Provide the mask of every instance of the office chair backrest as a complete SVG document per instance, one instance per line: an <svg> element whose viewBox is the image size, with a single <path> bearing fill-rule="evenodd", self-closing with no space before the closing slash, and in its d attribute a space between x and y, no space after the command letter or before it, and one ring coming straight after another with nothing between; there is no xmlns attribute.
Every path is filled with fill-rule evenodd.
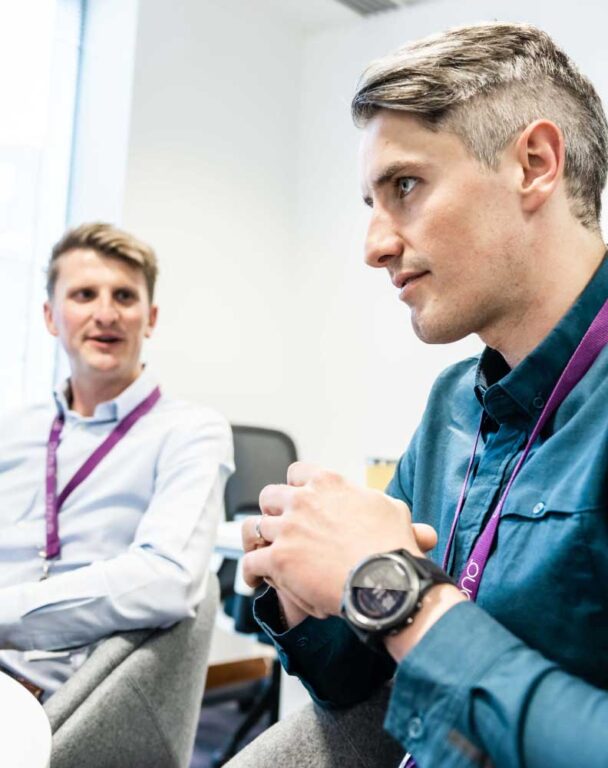
<svg viewBox="0 0 608 768"><path fill-rule="evenodd" d="M263 487L271 483L285 483L288 466L298 459L294 441L286 434L277 430L259 427L232 425L234 449L235 471L228 481L225 490L225 505L226 519L231 522L237 515L260 514L258 498ZM238 632L247 633L259 632L259 628L252 615L252 597L235 593L234 587L237 569L237 562L233 560L225 560L218 572L221 591L221 597L226 613L234 618L235 628Z"/></svg>
<svg viewBox="0 0 608 768"><path fill-rule="evenodd" d="M214 574L209 574L207 590L194 618L187 618L167 629L150 629L119 633L103 641L85 663L44 705L53 733L51 768L117 768L125 766L132 768L185 768L189 766L198 722L212 634L219 597L218 583Z"/></svg>
<svg viewBox="0 0 608 768"><path fill-rule="evenodd" d="M285 483L288 466L298 459L294 441L286 434L278 430L247 426L233 425L234 454L236 470L227 483L225 494L226 519L233 520L237 514L259 514L258 497L263 487L270 483Z"/></svg>

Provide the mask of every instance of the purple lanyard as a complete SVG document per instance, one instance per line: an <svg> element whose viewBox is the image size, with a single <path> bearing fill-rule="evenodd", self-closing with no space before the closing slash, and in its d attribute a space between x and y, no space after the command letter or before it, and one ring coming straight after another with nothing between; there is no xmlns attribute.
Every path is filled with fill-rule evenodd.
<svg viewBox="0 0 608 768"><path fill-rule="evenodd" d="M57 415L52 424L47 446L45 515L46 519L46 548L41 554L46 560L43 570L43 579L48 573L48 561L58 556L60 552L60 542L58 526L58 519L61 508L68 497L91 473L103 459L137 422L152 409L161 396L160 388L156 386L151 393L122 419L104 441L97 447L76 472L65 486L61 493L57 496L57 452L64 423L64 414Z"/></svg>
<svg viewBox="0 0 608 768"><path fill-rule="evenodd" d="M508 481L507 485L489 521L479 537L458 581L459 588L471 601L476 599L480 583L496 537L501 513L509 492L535 441L548 420L570 392L584 376L608 341L608 301L606 301L589 327L558 380L543 410ZM447 570L450 553L458 521L465 502L470 477L475 458L483 423L482 415L454 517L443 561L443 569ZM408 752L399 768L416 768L416 762Z"/></svg>
<svg viewBox="0 0 608 768"><path fill-rule="evenodd" d="M475 601L480 583L496 537L501 513L510 490L534 443L548 420L566 397L587 372L608 341L608 301L606 301L592 322L566 366L556 384L543 410L510 477L506 487L488 523L479 537L458 581L459 589L470 599ZM464 505L470 477L482 428L483 416L482 416L453 521L443 561L443 569L447 569L452 545L458 521Z"/></svg>

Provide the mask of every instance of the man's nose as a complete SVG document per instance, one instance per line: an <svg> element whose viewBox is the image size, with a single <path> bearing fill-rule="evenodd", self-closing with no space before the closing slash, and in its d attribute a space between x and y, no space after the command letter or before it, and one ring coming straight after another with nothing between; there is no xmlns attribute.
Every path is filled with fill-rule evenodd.
<svg viewBox="0 0 608 768"><path fill-rule="evenodd" d="M96 303L94 310L94 320L99 324L104 326L111 325L117 321L119 317L118 309L112 297L100 295Z"/></svg>
<svg viewBox="0 0 608 768"><path fill-rule="evenodd" d="M368 266L379 268L388 266L392 259L402 255L404 246L402 237L397 230L390 217L374 211L367 232L365 247L365 261Z"/></svg>

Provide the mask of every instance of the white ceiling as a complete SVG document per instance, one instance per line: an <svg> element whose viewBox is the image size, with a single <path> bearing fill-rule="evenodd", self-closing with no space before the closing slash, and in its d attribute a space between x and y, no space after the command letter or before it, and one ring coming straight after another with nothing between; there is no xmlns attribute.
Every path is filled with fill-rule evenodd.
<svg viewBox="0 0 608 768"><path fill-rule="evenodd" d="M256 0L262 5L266 6L270 12L301 28L306 33L315 32L327 27L349 22L361 18L358 14L335 0Z"/></svg>

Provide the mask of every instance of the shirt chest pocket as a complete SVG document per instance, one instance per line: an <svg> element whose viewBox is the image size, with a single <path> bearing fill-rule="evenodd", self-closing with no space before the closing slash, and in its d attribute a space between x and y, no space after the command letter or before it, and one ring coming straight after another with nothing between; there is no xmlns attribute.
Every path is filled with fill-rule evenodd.
<svg viewBox="0 0 608 768"><path fill-rule="evenodd" d="M562 483L553 487L527 487L521 490L517 488L517 479L502 509L501 518L507 519L511 518L532 521L541 521L554 516L568 516L588 513L593 514L604 510L608 507L607 490L602 488L595 489L591 488L582 489Z"/></svg>
<svg viewBox="0 0 608 768"><path fill-rule="evenodd" d="M608 510L599 497L565 488L543 489L528 487L516 493L514 488L505 505L499 526L496 547L491 556L481 584L479 603L514 633L550 658L554 658L571 672L590 677L597 675L596 659L604 659L603 653L608 650L607 593L605 587L608 580ZM603 649L601 654L581 654L581 637L585 637L590 648Z"/></svg>
<svg viewBox="0 0 608 768"><path fill-rule="evenodd" d="M565 571L573 569L588 570L588 537L591 531L606 524L606 508L595 495L582 494L575 489L562 487L540 488L528 487L518 491L514 486L504 506L499 527L497 544L501 562L513 562L516 573L521 571L526 579L546 573L548 578L561 578Z"/></svg>
<svg viewBox="0 0 608 768"><path fill-rule="evenodd" d="M541 489L528 487L516 494L514 489L504 506L499 527L495 563L495 577L507 577L515 592L526 594L533 604L540 597L553 603L557 601L563 606L580 607L581 595L598 609L604 601L605 578L598 578L600 570L605 571L604 576L608 578L608 565L604 554L608 549L608 515L606 507L597 496L579 493L567 488ZM542 611L542 603L537 606Z"/></svg>

